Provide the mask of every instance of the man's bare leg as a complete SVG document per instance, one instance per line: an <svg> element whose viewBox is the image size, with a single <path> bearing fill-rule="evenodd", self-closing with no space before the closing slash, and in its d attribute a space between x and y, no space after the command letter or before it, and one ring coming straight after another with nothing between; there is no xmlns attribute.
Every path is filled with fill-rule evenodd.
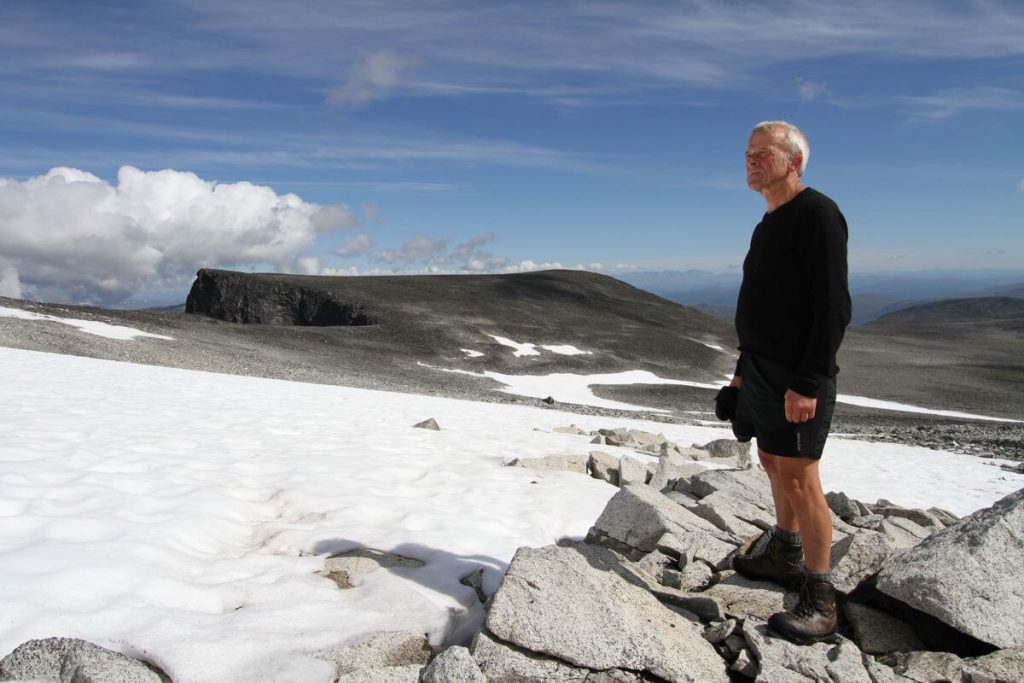
<svg viewBox="0 0 1024 683"><path fill-rule="evenodd" d="M776 456L765 453L761 458L770 462L775 475L772 483L774 496L776 485L780 489L788 507L780 516L777 500L777 518L782 528L787 528L784 523L789 522L788 514L792 514L800 531L804 549L804 559L807 570L819 574L827 574L830 570L830 559L832 536L832 523L831 514L821 485L817 460Z"/></svg>
<svg viewBox="0 0 1024 683"><path fill-rule="evenodd" d="M776 523L779 528L789 531L798 531L799 529L797 517L785 494L781 485L779 471L774 462L780 457L769 454L759 448L758 455L762 466L765 470L769 480L776 513Z"/></svg>

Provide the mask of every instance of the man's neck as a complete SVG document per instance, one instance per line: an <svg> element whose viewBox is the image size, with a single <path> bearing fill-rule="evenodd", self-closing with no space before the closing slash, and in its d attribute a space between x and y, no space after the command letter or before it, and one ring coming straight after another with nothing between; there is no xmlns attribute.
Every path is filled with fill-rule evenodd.
<svg viewBox="0 0 1024 683"><path fill-rule="evenodd" d="M806 188L798 177L792 181L775 187L767 188L762 192L767 204L768 212L770 213L790 201Z"/></svg>

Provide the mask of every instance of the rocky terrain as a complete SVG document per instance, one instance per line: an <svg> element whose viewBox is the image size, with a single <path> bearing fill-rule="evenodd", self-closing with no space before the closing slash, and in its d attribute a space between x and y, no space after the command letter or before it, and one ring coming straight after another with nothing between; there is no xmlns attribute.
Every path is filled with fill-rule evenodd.
<svg viewBox="0 0 1024 683"><path fill-rule="evenodd" d="M797 596L776 584L745 579L730 570L731 557L758 541L775 519L766 477L752 465L750 447L729 440L682 447L658 435L626 429L581 430L568 425L559 431L579 435L581 444L623 446L660 457L648 466L626 454L616 458L594 449L586 457L565 456L507 462L505 466L572 470L619 486L584 541L565 539L551 546L518 549L495 594L485 595L478 571L461 579L476 590L486 615L482 628L463 641L432 649L423 634L387 632L308 654L334 664L338 683L372 682L425 683L574 681L579 683L738 682L906 683L913 682L1009 683L1024 680L1024 590L1019 577L1024 558L1024 489L960 520L944 509L906 509L882 500L866 504L837 492L827 494L833 517L833 577L839 596L841 619L837 636L811 646L794 645L774 635L765 622L772 613L793 605ZM48 679L86 683L158 683L169 680L154 664L80 640L53 638L26 642L0 661L0 680ZM324 572L343 590L357 590L351 576L397 566L414 572L422 562L363 547L327 559ZM700 460L719 466L707 470Z"/></svg>

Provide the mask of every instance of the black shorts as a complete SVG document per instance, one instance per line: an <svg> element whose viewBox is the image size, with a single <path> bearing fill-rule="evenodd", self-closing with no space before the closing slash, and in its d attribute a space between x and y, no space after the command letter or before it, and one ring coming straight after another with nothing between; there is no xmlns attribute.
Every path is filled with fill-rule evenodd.
<svg viewBox="0 0 1024 683"><path fill-rule="evenodd" d="M741 368L742 381L732 426L735 435L741 442L756 438L758 449L767 453L780 456L820 459L830 427L836 400L836 383L834 377L823 380L818 389L815 416L807 422L791 423L785 419L784 396L793 378L793 371L773 361L744 352Z"/></svg>

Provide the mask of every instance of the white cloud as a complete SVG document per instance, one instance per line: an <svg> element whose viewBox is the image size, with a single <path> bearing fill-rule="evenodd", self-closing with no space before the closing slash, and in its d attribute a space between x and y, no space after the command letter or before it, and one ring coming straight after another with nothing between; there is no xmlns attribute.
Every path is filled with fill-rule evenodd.
<svg viewBox="0 0 1024 683"><path fill-rule="evenodd" d="M360 255L369 250L372 245L372 240L368 234L359 234L348 239L334 252L339 256L348 258Z"/></svg>
<svg viewBox="0 0 1024 683"><path fill-rule="evenodd" d="M826 97L828 94L828 88L823 84L817 83L798 77L797 82L799 94L802 100L809 102L813 101L821 97Z"/></svg>
<svg viewBox="0 0 1024 683"><path fill-rule="evenodd" d="M391 49L385 49L371 53L351 68L345 83L332 89L328 96L328 103L345 107L363 107L374 101L386 97L389 93L402 84L405 74L418 64L418 60L402 55Z"/></svg>
<svg viewBox="0 0 1024 683"><path fill-rule="evenodd" d="M358 223L347 207L312 204L293 194L277 195L271 188L246 182L218 183L204 180L192 173L169 170L146 172L126 165L119 170L115 185L85 171L60 167L26 180L0 179L0 241L4 246L4 285L19 282L24 296L49 300L114 304L127 298L133 291L171 282L187 282L199 267L218 266L270 265L286 271L291 260L312 243L318 234Z"/></svg>
<svg viewBox="0 0 1024 683"><path fill-rule="evenodd" d="M930 95L904 97L899 101L910 106L912 115L917 118L933 120L943 120L970 111L1003 111L1024 110L1024 92L1004 88L980 86L968 88L952 88L938 91Z"/></svg>

